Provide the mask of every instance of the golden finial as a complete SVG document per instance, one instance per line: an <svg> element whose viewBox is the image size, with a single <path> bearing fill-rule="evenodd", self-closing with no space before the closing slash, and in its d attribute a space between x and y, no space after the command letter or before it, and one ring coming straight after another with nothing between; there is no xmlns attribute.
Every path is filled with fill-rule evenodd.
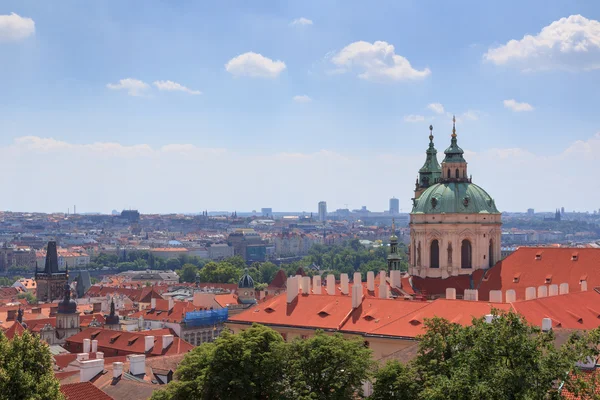
<svg viewBox="0 0 600 400"><path fill-rule="evenodd" d="M433 136L433 125L430 125L429 127L430 133L429 137L430 141L432 141L434 137Z"/></svg>
<svg viewBox="0 0 600 400"><path fill-rule="evenodd" d="M393 218L392 221L392 234L396 233L395 232L395 218Z"/></svg>
<svg viewBox="0 0 600 400"><path fill-rule="evenodd" d="M453 114L453 125L452 134L452 138L456 138L457 134L456 136L456 130L455 126L456 120L455 116Z"/></svg>

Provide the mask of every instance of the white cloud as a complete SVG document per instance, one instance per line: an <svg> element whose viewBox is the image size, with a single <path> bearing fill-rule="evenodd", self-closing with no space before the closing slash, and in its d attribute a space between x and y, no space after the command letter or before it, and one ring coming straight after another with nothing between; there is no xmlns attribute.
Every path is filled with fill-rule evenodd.
<svg viewBox="0 0 600 400"><path fill-rule="evenodd" d="M505 100L503 101L504 107L516 112L530 111L534 110L533 106L525 102L518 102L513 99L509 99L511 100Z"/></svg>
<svg viewBox="0 0 600 400"><path fill-rule="evenodd" d="M444 114L445 110L442 104L440 103L432 103L428 105L427 108L433 111L438 114Z"/></svg>
<svg viewBox="0 0 600 400"><path fill-rule="evenodd" d="M313 25L313 21L309 19L303 17L299 17L301 18L294 19L291 23L290 25L294 26L298 26Z"/></svg>
<svg viewBox="0 0 600 400"><path fill-rule="evenodd" d="M572 15L567 18L562 18L545 27L537 35L525 35L521 40L511 40L505 44L489 50L483 56L484 60L499 65L513 66L523 70L543 70L554 69L577 70L590 70L600 68L600 22L588 19L580 15Z"/></svg>
<svg viewBox="0 0 600 400"><path fill-rule="evenodd" d="M468 110L461 115L462 119L469 120L478 120L479 116L480 113L478 111L474 110Z"/></svg>
<svg viewBox="0 0 600 400"><path fill-rule="evenodd" d="M0 41L14 41L23 39L33 35L35 32L35 22L30 18L24 18L15 13L11 13L10 15L0 15Z"/></svg>
<svg viewBox="0 0 600 400"><path fill-rule="evenodd" d="M413 123L417 122L421 122L425 120L424 116L420 115L408 115L404 117L404 121L407 122Z"/></svg>
<svg viewBox="0 0 600 400"><path fill-rule="evenodd" d="M348 45L331 57L331 62L338 67L336 70L350 71L355 70L359 72L358 77L365 80L382 81L390 81L413 80L422 79L432 74L428 67L421 70L414 69L406 58L400 55L395 54L395 50L394 46L383 41L377 41L373 43L369 43L364 41L358 41Z"/></svg>
<svg viewBox="0 0 600 400"><path fill-rule="evenodd" d="M252 52L248 52L237 56L228 61L225 68L228 72L237 77L244 76L266 78L275 78L279 76L281 72L285 70L286 66L284 62L279 60L275 61L260 54Z"/></svg>
<svg viewBox="0 0 600 400"><path fill-rule="evenodd" d="M14 189L3 203L3 209L30 211L61 211L76 203L78 210L107 212L124 207L139 207L141 212L198 212L202 210L249 210L266 204L281 210L316 211L317 202L324 199L332 209L341 208L351 199L350 209L366 205L375 211L387 208L386 199L393 196L400 198L403 211L409 210L415 175L425 159L420 150L409 154L403 149L385 153L360 149L353 153L347 151L340 153L325 149L314 152L277 152L261 151L258 155L252 151L202 147L187 143L173 143L158 147L141 144L128 145L100 142L83 144L50 138L27 136L18 138L8 145L0 145L0 170L15 171L5 176L5 185ZM468 137L459 131L459 143L464 150L474 182L488 191L500 209L517 211L532 207L543 210L553 210L563 204L570 209L598 209L599 186L590 184L589 175L580 172L595 170L600 149L600 132L588 139L574 142L556 154L536 153L520 148L502 148L476 152L470 151ZM278 185L264 185L256 191L254 179L238 180L235 185L222 185L242 169L248 176L266 176ZM541 195L536 188L555 187L557 180L564 183L564 190L556 191L550 196ZM188 171L202 171L203 185L190 185ZM61 191L56 190L57 178L66 175L75 185L65 185ZM389 177L381 172L382 168L396 171L393 186L388 185ZM187 196L157 196L157 186L160 193L176 193L185 187ZM311 191L298 183L307 176L311 176ZM450 139L436 138L438 149L445 148ZM206 187L218 187L213 196L205 196ZM427 140L423 132L422 148L426 148Z"/></svg>
<svg viewBox="0 0 600 400"><path fill-rule="evenodd" d="M110 83L106 85L108 89L115 90L127 90L127 93L132 96L141 96L148 90L150 86L146 83L140 80L131 78L127 78L125 79L121 79L117 84Z"/></svg>
<svg viewBox="0 0 600 400"><path fill-rule="evenodd" d="M295 102L302 103L307 103L312 101L312 99L307 95L296 95L298 96L294 96L293 99Z"/></svg>
<svg viewBox="0 0 600 400"><path fill-rule="evenodd" d="M152 84L162 91L181 91L190 94L195 95L199 95L203 93L198 90L193 90L173 81L168 80L166 81L154 81Z"/></svg>

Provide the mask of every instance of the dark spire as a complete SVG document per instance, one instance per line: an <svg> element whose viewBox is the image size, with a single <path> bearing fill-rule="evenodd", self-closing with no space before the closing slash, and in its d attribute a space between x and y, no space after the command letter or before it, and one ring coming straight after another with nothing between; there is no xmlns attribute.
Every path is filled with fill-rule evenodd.
<svg viewBox="0 0 600 400"><path fill-rule="evenodd" d="M17 313L17 320L21 325L23 322L23 310L20 306Z"/></svg>
<svg viewBox="0 0 600 400"><path fill-rule="evenodd" d="M110 313L109 315L112 317L114 317L115 313L115 311L114 298L111 298Z"/></svg>
<svg viewBox="0 0 600 400"><path fill-rule="evenodd" d="M451 145L444 151L445 155L443 162L466 163L463 157L464 151L458 146L457 141L456 127L455 126L456 120L454 115L453 117L453 125L451 137Z"/></svg>
<svg viewBox="0 0 600 400"><path fill-rule="evenodd" d="M56 241L49 241L47 247L47 252L45 262L44 274L48 274L59 273L57 246Z"/></svg>
<svg viewBox="0 0 600 400"><path fill-rule="evenodd" d="M430 142L426 152L426 158L425 162L419 171L416 186L416 191L420 188L424 189L438 182L441 175L441 168L437 158L437 151L434 145L433 127L431 124L429 127L430 132L429 137Z"/></svg>

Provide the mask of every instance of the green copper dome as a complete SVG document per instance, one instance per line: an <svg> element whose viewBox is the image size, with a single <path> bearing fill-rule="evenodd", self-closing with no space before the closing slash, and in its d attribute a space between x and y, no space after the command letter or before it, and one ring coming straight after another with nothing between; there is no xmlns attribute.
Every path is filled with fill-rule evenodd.
<svg viewBox="0 0 600 400"><path fill-rule="evenodd" d="M411 214L430 214L453 213L473 214L480 213L498 214L499 212L492 197L482 188L472 183L466 182L446 182L433 185L424 191L415 201Z"/></svg>

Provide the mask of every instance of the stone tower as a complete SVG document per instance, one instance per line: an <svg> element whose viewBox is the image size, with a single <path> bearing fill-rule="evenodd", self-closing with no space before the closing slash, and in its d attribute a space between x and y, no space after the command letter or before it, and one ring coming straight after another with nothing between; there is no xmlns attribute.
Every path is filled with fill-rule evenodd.
<svg viewBox="0 0 600 400"><path fill-rule="evenodd" d="M54 300L61 299L64 293L63 287L68 281L68 268L63 272L59 271L57 246L55 241L49 241L47 247L47 252L45 262L45 266L43 271L39 271L36 264L35 278L37 286L37 293L36 295L38 302L53 302Z"/></svg>

